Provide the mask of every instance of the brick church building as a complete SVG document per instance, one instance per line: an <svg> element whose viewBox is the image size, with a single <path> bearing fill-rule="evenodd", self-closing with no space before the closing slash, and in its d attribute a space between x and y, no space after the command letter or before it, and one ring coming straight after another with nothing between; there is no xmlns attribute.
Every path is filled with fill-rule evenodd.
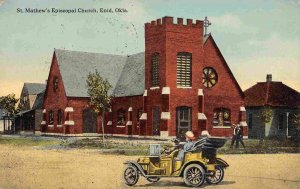
<svg viewBox="0 0 300 189"><path fill-rule="evenodd" d="M86 83L87 75L97 69L101 76L107 79L113 87L110 92L114 97L112 101L111 111L106 113L104 119L105 133L114 135L142 137L153 136L164 138L181 135L191 129L197 136L206 129L212 136L231 136L233 131L230 126L239 122L244 128L244 136L248 135L247 125L245 121L244 95L220 51L211 34L204 34L204 21L187 19L187 24L183 24L183 18L178 18L175 24L172 17L164 17L145 25L145 52L128 56L72 51L55 49L50 70L44 99L43 122L42 132L47 134L78 135L89 133L101 134L102 117L94 114L90 106Z"/></svg>

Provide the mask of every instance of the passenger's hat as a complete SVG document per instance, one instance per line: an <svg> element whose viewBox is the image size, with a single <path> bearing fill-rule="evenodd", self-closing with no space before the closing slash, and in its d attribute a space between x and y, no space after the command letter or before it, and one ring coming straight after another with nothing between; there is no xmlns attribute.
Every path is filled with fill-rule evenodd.
<svg viewBox="0 0 300 189"><path fill-rule="evenodd" d="M195 137L192 131L187 131L185 134L185 135L188 139L193 140L195 139Z"/></svg>

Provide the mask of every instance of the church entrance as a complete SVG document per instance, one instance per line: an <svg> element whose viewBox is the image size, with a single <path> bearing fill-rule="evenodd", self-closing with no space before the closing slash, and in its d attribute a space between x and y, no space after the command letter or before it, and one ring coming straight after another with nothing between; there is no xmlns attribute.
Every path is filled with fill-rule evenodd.
<svg viewBox="0 0 300 189"><path fill-rule="evenodd" d="M191 130L191 108L189 107L184 106L180 107L177 107L176 110L176 125L177 125L176 129L177 137L184 138L186 132Z"/></svg>
<svg viewBox="0 0 300 189"><path fill-rule="evenodd" d="M83 133L96 133L97 131L97 115L92 109L88 108L88 109L83 110Z"/></svg>

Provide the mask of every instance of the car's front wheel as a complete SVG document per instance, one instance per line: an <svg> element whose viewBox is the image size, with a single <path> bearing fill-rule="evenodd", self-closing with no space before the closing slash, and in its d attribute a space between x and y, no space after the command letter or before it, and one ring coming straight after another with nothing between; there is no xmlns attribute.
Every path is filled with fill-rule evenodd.
<svg viewBox="0 0 300 189"><path fill-rule="evenodd" d="M128 186L132 186L136 184L137 183L139 178L139 174L137 168L133 165L128 165L125 169L124 173L124 177L123 177L125 182Z"/></svg>
<svg viewBox="0 0 300 189"><path fill-rule="evenodd" d="M189 186L193 187L197 187L201 186L204 183L205 179L205 172L202 166L198 164L190 164L192 165L188 165L184 170L183 178L186 185Z"/></svg>

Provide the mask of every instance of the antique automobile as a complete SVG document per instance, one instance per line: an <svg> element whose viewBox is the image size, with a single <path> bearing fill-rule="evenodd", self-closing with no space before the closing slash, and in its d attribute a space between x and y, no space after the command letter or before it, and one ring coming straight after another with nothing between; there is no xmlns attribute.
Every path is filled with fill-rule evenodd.
<svg viewBox="0 0 300 189"><path fill-rule="evenodd" d="M185 152L183 161L178 161L176 158L182 144L177 139L173 140L176 146L172 149L164 148L161 153L160 144L151 144L149 149L150 153L149 156L141 157L136 161L126 161L124 164L126 165L124 173L124 179L126 185L133 186L138 182L140 176L145 177L150 182L157 182L164 177L182 177L186 185L192 187L200 187L205 181L209 184L218 184L224 179L224 169L229 166L225 161L217 157L217 149L225 145L226 139L213 137L206 137L204 138L200 138L194 142L193 147L187 152Z"/></svg>

